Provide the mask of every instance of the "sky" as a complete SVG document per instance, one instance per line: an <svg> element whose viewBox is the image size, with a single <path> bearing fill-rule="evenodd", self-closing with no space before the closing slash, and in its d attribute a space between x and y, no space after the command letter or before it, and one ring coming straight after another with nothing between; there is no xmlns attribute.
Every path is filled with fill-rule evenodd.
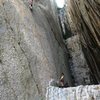
<svg viewBox="0 0 100 100"><path fill-rule="evenodd" d="M65 0L55 0L57 4L58 8L63 8L64 6Z"/></svg>

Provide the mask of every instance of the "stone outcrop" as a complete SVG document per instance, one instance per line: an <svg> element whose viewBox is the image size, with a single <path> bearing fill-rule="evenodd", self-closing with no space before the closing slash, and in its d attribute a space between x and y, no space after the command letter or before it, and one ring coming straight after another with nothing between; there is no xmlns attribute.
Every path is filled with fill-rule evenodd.
<svg viewBox="0 0 100 100"><path fill-rule="evenodd" d="M48 91L46 95L47 99L45 100L100 100L100 85L92 85L88 86L87 84L86 86L80 85L82 86L67 88L61 88L50 86L47 88Z"/></svg>
<svg viewBox="0 0 100 100"><path fill-rule="evenodd" d="M68 48L70 56L69 59L69 63L71 64L69 64L71 68L71 70L75 83L75 85L86 85L91 84L90 70L89 69L83 54L80 41L79 40L79 36L77 35L75 35L71 37L66 40L66 44Z"/></svg>
<svg viewBox="0 0 100 100"><path fill-rule="evenodd" d="M86 60L89 68L90 69L90 73L93 80L93 83L98 84L96 83L100 83L100 65L99 67L100 63L100 21L99 23L100 17L100 9L99 4L100 6L100 1L98 0L66 0L65 13L66 11L66 17L69 23L70 28L71 26L71 30L74 34L78 34L79 36L80 41L82 48L82 50L84 54Z"/></svg>
<svg viewBox="0 0 100 100"><path fill-rule="evenodd" d="M35 99L39 97L40 94L43 97L46 92L46 88L51 78L51 77L57 80L59 80L59 78L62 72L66 75L65 79L69 84L70 86L71 82L71 79L70 74L67 63L67 59L66 48L63 42L59 28L58 22L57 21L57 17L54 15L48 12L48 11L52 12L53 11L49 9L48 8L46 12L46 7L49 7L48 5L42 5L43 1L42 3L35 3L33 7L33 12L30 11L28 7L28 3L26 0L20 1L22 0L0 0L0 100L37 100Z"/></svg>
<svg viewBox="0 0 100 100"><path fill-rule="evenodd" d="M57 9L53 0L33 0L33 7L32 12L29 8L28 0L0 0L0 100L45 100L45 94L47 93L47 100L53 100L48 97L48 93L53 97L58 93L57 97L56 95L57 100L64 100L61 96L65 96L72 100L77 100L73 97L76 97L78 100L86 98L99 100L100 90L100 86L83 86L68 88L69 89L55 87L51 86L47 87L51 79L53 79L55 83L58 82L61 74L63 71L65 78L65 82L67 82L69 86L73 86L72 81L70 69L68 65L68 52L62 36L58 18L57 13ZM69 49L70 55L72 56L73 66L71 66L72 70L75 75L74 78L77 85L82 84L89 84L90 82L89 77L89 73L86 77L85 75L91 70L92 75L95 76L94 79L99 83L99 64L100 66L99 54L100 50L99 49L99 22L95 22L95 20L90 14L96 17L95 18L99 19L99 5L100 4L99 0L94 1L90 3L89 0L76 0L72 1L68 1L70 8L66 10L69 11L68 15L65 15L67 19L64 20L66 25L70 24L69 26L71 31L76 34L78 33L80 35L67 39L67 45ZM81 44L90 70L88 70L88 67L86 63L81 49L79 49L80 45L79 43L78 36L81 41ZM84 11L88 11L88 17L86 13L82 13L84 6L86 6ZM92 3L95 8L96 12L93 10ZM85 70L84 72L81 72L81 68ZM62 94L60 95L59 90ZM80 20L78 24L78 19ZM93 20L90 22L91 18ZM79 61L78 63L78 59L80 59ZM58 99L59 95L60 99ZM78 6L75 5L78 4ZM89 23L86 22L89 21ZM66 20L69 19L71 20ZM74 41L74 46L73 44ZM74 49L74 54L73 52ZM49 92L48 91L49 88Z"/></svg>

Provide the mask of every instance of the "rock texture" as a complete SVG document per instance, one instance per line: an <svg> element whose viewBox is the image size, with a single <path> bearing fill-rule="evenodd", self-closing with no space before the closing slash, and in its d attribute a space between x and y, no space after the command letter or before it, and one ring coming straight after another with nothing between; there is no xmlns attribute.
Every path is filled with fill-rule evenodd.
<svg viewBox="0 0 100 100"><path fill-rule="evenodd" d="M99 56L100 52L100 20L99 22L100 18L100 9L99 4L100 6L100 1L98 0L91 0L93 1L89 0L66 0L66 7L65 7L67 15L66 13L66 15L69 21L68 21L71 27L71 30L74 34L78 34L81 42L82 48L84 54L90 70L92 78L95 84L100 83L100 54Z"/></svg>
<svg viewBox="0 0 100 100"><path fill-rule="evenodd" d="M82 86L67 88L59 88L51 86L50 86L46 89L48 90L47 95L47 99L45 100L100 100L100 85L93 85L87 86L89 85L84 86L80 85Z"/></svg>
<svg viewBox="0 0 100 100"><path fill-rule="evenodd" d="M71 1L69 0L67 0L65 6L63 10L64 14L63 19L62 17L63 21L63 24L67 27L64 27L65 32L66 36L67 36L65 42L66 40L66 45L67 45L69 53L69 66L71 67L71 71L73 75L73 79L75 83L75 85L80 85L85 84L83 85L92 84L91 75L90 73L90 69L88 67L85 57L84 58L84 53L83 53L81 44L79 34L81 33L78 33L77 26L76 28L75 24L72 19L71 10Z"/></svg>
<svg viewBox="0 0 100 100"><path fill-rule="evenodd" d="M33 12L30 11L27 5L27 2L19 0L0 0L0 100L34 100L38 99L39 100L39 95L42 95L43 99L45 97L43 97L46 92L46 88L51 78L51 77L57 80L58 80L62 72L65 74L66 78L65 80L68 81L69 85L71 84L71 79L69 70L67 64L67 58L66 60L67 55L65 54L66 50L65 46L62 39L61 34L59 30L59 26L57 21L55 17L50 13L49 14L47 9L42 5L43 2L37 5L37 2L33 7ZM50 12L52 11L51 9Z"/></svg>
<svg viewBox="0 0 100 100"><path fill-rule="evenodd" d="M76 35L77 34L77 30L75 24L75 22L74 24L72 19L71 15L72 17L71 12L71 1L69 0L65 0L66 2L65 1L64 14L64 21L66 25L68 30L72 32L73 35Z"/></svg>
<svg viewBox="0 0 100 100"><path fill-rule="evenodd" d="M75 81L75 85L82 85L91 84L90 71L87 64L82 51L81 44L79 40L79 36L77 35L75 35L71 37L66 40L66 44L68 48L70 56L69 61L71 69L71 71L73 75Z"/></svg>

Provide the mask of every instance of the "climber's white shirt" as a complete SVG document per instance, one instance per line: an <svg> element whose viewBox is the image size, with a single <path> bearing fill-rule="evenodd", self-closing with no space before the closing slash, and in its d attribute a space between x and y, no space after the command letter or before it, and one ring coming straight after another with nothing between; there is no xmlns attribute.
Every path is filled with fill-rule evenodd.
<svg viewBox="0 0 100 100"><path fill-rule="evenodd" d="M55 0L57 4L58 8L63 8L65 3L65 0Z"/></svg>

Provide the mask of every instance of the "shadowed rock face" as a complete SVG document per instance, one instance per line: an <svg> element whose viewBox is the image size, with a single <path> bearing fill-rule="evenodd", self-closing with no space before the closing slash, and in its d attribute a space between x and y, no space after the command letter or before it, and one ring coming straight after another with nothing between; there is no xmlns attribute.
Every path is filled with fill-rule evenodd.
<svg viewBox="0 0 100 100"><path fill-rule="evenodd" d="M74 32L78 33L80 40L82 48L84 54L90 70L92 76L93 82L93 83L98 84L96 83L100 83L100 20L99 22L100 18L100 0L66 0L66 6L65 8L67 12L66 13L68 14L66 14L69 21L71 27L71 31Z"/></svg>
<svg viewBox="0 0 100 100"><path fill-rule="evenodd" d="M54 30L56 24L57 26L57 19L54 23L54 27L52 21L52 28L51 26L48 22L47 16L46 16L44 11L42 10L40 6L36 5L35 6L32 13L22 0L0 0L0 100L36 100L36 99L39 95L44 95L46 91L45 89L47 86L49 82L51 77L52 77L57 80L59 79L60 75L63 71L66 77L66 82L67 80L70 85L71 81L70 74L67 67L67 59L65 59L65 54L63 48L65 48L62 40L61 39L58 25ZM57 34L56 29L58 32L58 36ZM56 35L57 35L58 38L56 38ZM55 36L54 32L56 32Z"/></svg>
<svg viewBox="0 0 100 100"><path fill-rule="evenodd" d="M79 36L77 35L75 35L71 37L66 40L66 42L70 55L69 61L73 76L75 81L75 85L77 86L78 85L87 85L92 84L90 78L90 69L89 69L84 56L82 50L81 45L79 40Z"/></svg>

